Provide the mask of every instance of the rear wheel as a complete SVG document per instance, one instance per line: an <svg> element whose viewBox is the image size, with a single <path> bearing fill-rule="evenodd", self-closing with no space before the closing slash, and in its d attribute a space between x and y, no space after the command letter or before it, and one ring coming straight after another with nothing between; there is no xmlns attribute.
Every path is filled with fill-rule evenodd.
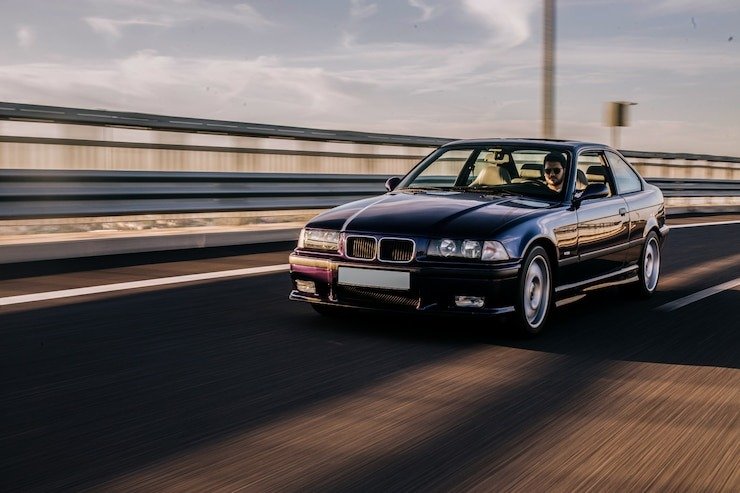
<svg viewBox="0 0 740 493"><path fill-rule="evenodd" d="M548 254L542 246L535 246L526 256L519 278L516 307L518 332L525 336L533 336L539 334L544 327L551 311L553 294L552 271Z"/></svg>
<svg viewBox="0 0 740 493"><path fill-rule="evenodd" d="M638 281L635 287L636 294L641 297L645 298L649 297L656 291L660 274L661 254L659 236L652 230L646 238L640 257L638 275Z"/></svg>

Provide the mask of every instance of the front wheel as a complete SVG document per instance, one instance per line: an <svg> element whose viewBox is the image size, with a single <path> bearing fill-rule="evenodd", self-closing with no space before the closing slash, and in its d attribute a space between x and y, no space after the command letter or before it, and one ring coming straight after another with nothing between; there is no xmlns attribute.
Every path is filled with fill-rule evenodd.
<svg viewBox="0 0 740 493"><path fill-rule="evenodd" d="M647 236L642 250L639 265L637 286L635 286L637 295L643 298L648 298L655 292L658 284L660 272L661 256L660 243L658 235L652 230Z"/></svg>
<svg viewBox="0 0 740 493"><path fill-rule="evenodd" d="M520 335L533 336L539 334L545 326L552 307L553 290L552 271L548 254L542 246L535 246L527 255L523 264L519 279L516 305L517 323Z"/></svg>

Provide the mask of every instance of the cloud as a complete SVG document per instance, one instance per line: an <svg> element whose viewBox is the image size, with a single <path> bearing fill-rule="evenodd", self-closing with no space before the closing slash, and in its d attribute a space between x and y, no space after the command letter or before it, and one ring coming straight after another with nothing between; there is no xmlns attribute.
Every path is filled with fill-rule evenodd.
<svg viewBox="0 0 740 493"><path fill-rule="evenodd" d="M703 0L699 2L695 0L657 0L650 2L645 2L645 0L620 0L620 4L625 6L630 5L639 8L641 13L660 14L658 15L681 13L694 13L727 12L740 10L740 4L735 0ZM600 7L603 5L615 5L614 0L559 0L556 6L567 8Z"/></svg>
<svg viewBox="0 0 740 493"><path fill-rule="evenodd" d="M426 4L424 0L407 0L411 6L421 10L422 13L420 17L417 22L425 22L429 20L434 16L437 7L433 7Z"/></svg>
<svg viewBox="0 0 740 493"><path fill-rule="evenodd" d="M651 12L664 13L699 12L719 12L740 11L740 6L736 0L702 0L700 3L695 0L661 0L647 4L647 11ZM644 3L638 2L642 5Z"/></svg>
<svg viewBox="0 0 740 493"><path fill-rule="evenodd" d="M25 49L30 47L34 44L35 40L35 35L34 31L30 28L26 26L22 26L17 29L16 34L18 46Z"/></svg>
<svg viewBox="0 0 740 493"><path fill-rule="evenodd" d="M103 63L69 62L62 64L39 63L3 66L0 72L0 83L10 101L29 101L28 94L35 94L32 101L44 104L84 107L102 107L113 110L138 111L175 115L289 124L306 123L330 113L340 113L357 105L357 100L345 86L346 82L322 69L311 67L303 68L286 66L278 59L263 56L253 60L189 58L177 58L162 55L152 50L142 50L128 57Z"/></svg>
<svg viewBox="0 0 740 493"><path fill-rule="evenodd" d="M246 3L241 3L227 7L213 4L199 0L159 0L155 2L146 2L139 0L90 0L100 7L116 7L117 17L87 17L82 19L97 32L115 38L121 37L123 29L130 26L144 26L167 27L201 21L213 21L240 25L254 29L273 25L253 7Z"/></svg>
<svg viewBox="0 0 740 493"><path fill-rule="evenodd" d="M648 40L636 38L632 39L613 39L606 41L592 41L587 47L580 43L563 43L558 54L558 65L570 67L562 73L575 75L573 82L580 78L595 74L602 76L607 80L615 81L615 67L621 74L619 79L649 76L649 74L674 75L684 78L712 74L732 73L737 71L737 57L717 50L713 47L657 46L648 46Z"/></svg>
<svg viewBox="0 0 740 493"><path fill-rule="evenodd" d="M351 9L350 14L353 20L357 20L371 17L378 12L378 7L376 3L366 4L364 0L351 0Z"/></svg>
<svg viewBox="0 0 740 493"><path fill-rule="evenodd" d="M161 20L161 21L145 19L134 19L120 20L96 17L87 17L83 19L95 32L115 38L121 37L121 30L126 27L133 26L145 26L168 27L172 25L171 21Z"/></svg>
<svg viewBox="0 0 740 493"><path fill-rule="evenodd" d="M463 7L479 21L493 29L492 43L502 48L509 48L517 46L528 40L531 35L530 17L541 2L534 0L463 0Z"/></svg>

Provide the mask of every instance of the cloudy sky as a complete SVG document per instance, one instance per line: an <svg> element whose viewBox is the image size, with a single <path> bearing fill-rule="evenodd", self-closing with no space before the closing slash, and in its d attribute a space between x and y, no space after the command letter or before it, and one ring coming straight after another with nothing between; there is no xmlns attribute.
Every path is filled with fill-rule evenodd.
<svg viewBox="0 0 740 493"><path fill-rule="evenodd" d="M541 136L543 0L1 0L0 101L128 111L271 124L457 138ZM610 142L609 129L602 124L604 102L614 100L632 101L630 126L621 130L622 149L740 156L740 0L557 0L556 83L556 137Z"/></svg>

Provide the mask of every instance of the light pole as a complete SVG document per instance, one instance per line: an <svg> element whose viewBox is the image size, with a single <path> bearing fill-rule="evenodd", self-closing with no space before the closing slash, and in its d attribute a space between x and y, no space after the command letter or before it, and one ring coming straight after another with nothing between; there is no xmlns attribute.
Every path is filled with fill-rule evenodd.
<svg viewBox="0 0 740 493"><path fill-rule="evenodd" d="M555 42L555 0L544 0L544 33L543 74L543 127L542 132L544 138L554 138L555 134L554 121L554 103L555 95L554 82L555 60L554 46Z"/></svg>

